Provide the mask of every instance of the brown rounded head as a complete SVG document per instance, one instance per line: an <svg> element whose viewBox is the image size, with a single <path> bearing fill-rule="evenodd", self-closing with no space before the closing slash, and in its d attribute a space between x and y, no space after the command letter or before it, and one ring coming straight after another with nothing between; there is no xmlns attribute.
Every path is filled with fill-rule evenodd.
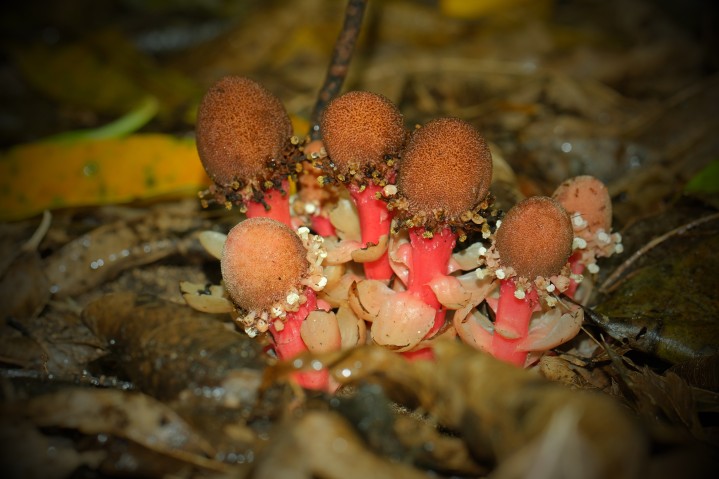
<svg viewBox="0 0 719 479"><path fill-rule="evenodd" d="M301 240L293 230L282 223L270 218L258 217L242 221L229 232L223 251L221 261L222 276L228 293L236 305L246 311L266 311L276 303L284 301L291 291L301 291L300 282L308 272L309 264L306 258L307 252Z"/></svg>
<svg viewBox="0 0 719 479"><path fill-rule="evenodd" d="M526 199L511 208L502 220L500 227L497 229L495 246L499 254L500 264L512 267L519 277L533 280L539 276L547 278L560 273L572 253L573 231L569 215L557 201L549 197L535 196Z"/></svg>
<svg viewBox="0 0 719 479"><path fill-rule="evenodd" d="M351 91L336 98L328 104L321 119L320 126L324 145L328 155L335 165L337 173L346 176L353 167L363 170L369 167L379 167L384 161L386 156L396 157L403 146L406 134L404 129L402 115L394 104L384 96L366 91Z"/></svg>
<svg viewBox="0 0 719 479"><path fill-rule="evenodd" d="M407 200L407 212L411 215L424 213L441 212L450 218L458 216L474 207L487 197L492 177L492 157L488 146L481 134L470 124L462 120L453 118L440 118L429 122L413 134L402 156L397 181L398 194Z"/></svg>
<svg viewBox="0 0 719 479"><path fill-rule="evenodd" d="M225 187L237 180L243 183L261 176L267 161L280 158L286 143L292 134L292 126L288 115L279 99L257 82L244 77L230 76L220 80L209 89L203 98L199 107L196 126L196 137L198 153L205 169L214 182Z"/></svg>
<svg viewBox="0 0 719 479"><path fill-rule="evenodd" d="M552 197L559 201L571 217L576 213L580 213L582 217L588 224L588 228L592 233L602 229L607 233L611 230L612 214L612 205L610 196L605 185L595 177L587 175L583 175L565 180L555 191Z"/></svg>

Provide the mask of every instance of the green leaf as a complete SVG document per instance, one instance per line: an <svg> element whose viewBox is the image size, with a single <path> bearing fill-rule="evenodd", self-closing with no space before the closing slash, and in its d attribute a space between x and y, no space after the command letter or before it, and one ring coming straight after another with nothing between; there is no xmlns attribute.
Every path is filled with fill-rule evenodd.
<svg viewBox="0 0 719 479"><path fill-rule="evenodd" d="M719 194L719 159L713 161L708 165L697 173L685 186L685 192L691 194L714 195Z"/></svg>

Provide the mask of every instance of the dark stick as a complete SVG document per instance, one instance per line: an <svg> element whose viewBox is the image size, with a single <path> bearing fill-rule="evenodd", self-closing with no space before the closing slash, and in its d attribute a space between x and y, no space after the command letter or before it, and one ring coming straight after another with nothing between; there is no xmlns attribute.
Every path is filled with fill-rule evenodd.
<svg viewBox="0 0 719 479"><path fill-rule="evenodd" d="M336 41L332 57L323 86L320 91L311 116L311 129L310 136L312 140L320 139L319 123L322 113L327 105L340 91L348 71L351 59L361 27L367 0L349 0L345 13L344 24Z"/></svg>

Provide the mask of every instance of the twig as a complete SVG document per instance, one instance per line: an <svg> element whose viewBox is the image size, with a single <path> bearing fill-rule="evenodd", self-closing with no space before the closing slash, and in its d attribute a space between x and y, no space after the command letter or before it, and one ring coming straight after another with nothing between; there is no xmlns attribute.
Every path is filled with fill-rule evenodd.
<svg viewBox="0 0 719 479"><path fill-rule="evenodd" d="M320 138L319 124L322 113L327 105L339 92L349 69L349 65L361 27L366 6L368 0L349 0L345 13L344 23L335 44L333 54L324 83L318 95L311 117L311 129L310 136L313 141Z"/></svg>
<svg viewBox="0 0 719 479"><path fill-rule="evenodd" d="M719 213L715 213L697 219L676 228L664 234L653 239L638 250L618 267L602 284L598 290L605 294L611 286L620 278L625 271L641 257L660 244L674 236L683 234L695 227L707 222L719 219Z"/></svg>

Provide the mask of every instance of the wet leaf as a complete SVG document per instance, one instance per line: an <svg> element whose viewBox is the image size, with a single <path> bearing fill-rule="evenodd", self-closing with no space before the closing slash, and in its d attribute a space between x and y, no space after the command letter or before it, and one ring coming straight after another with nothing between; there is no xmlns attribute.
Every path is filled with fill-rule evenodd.
<svg viewBox="0 0 719 479"><path fill-rule="evenodd" d="M666 241L659 242L629 268L620 282L610 285L613 289L588 317L596 324L600 325L610 336L640 351L652 354L671 363L719 353L719 298L716 293L719 289L719 257L716 253L719 243L716 221L707 221L706 225L684 232L675 229L675 238L667 237Z"/></svg>
<svg viewBox="0 0 719 479"><path fill-rule="evenodd" d="M206 394L229 407L246 406L253 403L261 381L264 358L259 342L237 332L211 316L199 313L186 306L130 293L117 293L105 296L87 306L83 313L83 320L108 346L113 356L122 367L123 371L142 391L162 399L173 399L185 390L191 396Z"/></svg>
<svg viewBox="0 0 719 479"><path fill-rule="evenodd" d="M169 204L162 204L136 217L105 224L69 242L45 259L45 272L50 282L50 290L57 298L80 294L91 290L116 276L121 272L130 268L154 262L187 249L195 240L190 234L193 230L202 228L206 225L204 220L195 214L198 206L193 202Z"/></svg>
<svg viewBox="0 0 719 479"><path fill-rule="evenodd" d="M22 410L25 415L33 420L37 425L47 427L51 426L77 429L87 434L109 433L130 439L155 450L169 452L175 449L192 453L207 453L212 451L206 441L199 437L174 413L162 404L145 395L113 390L95 390L67 388L60 392L41 396L30 401Z"/></svg>
<svg viewBox="0 0 719 479"><path fill-rule="evenodd" d="M10 221L30 217L46 209L120 203L164 196L193 196L209 181L199 160L194 142L157 134L137 134L125 138L63 143L35 143L18 146L0 156L0 221Z"/></svg>

